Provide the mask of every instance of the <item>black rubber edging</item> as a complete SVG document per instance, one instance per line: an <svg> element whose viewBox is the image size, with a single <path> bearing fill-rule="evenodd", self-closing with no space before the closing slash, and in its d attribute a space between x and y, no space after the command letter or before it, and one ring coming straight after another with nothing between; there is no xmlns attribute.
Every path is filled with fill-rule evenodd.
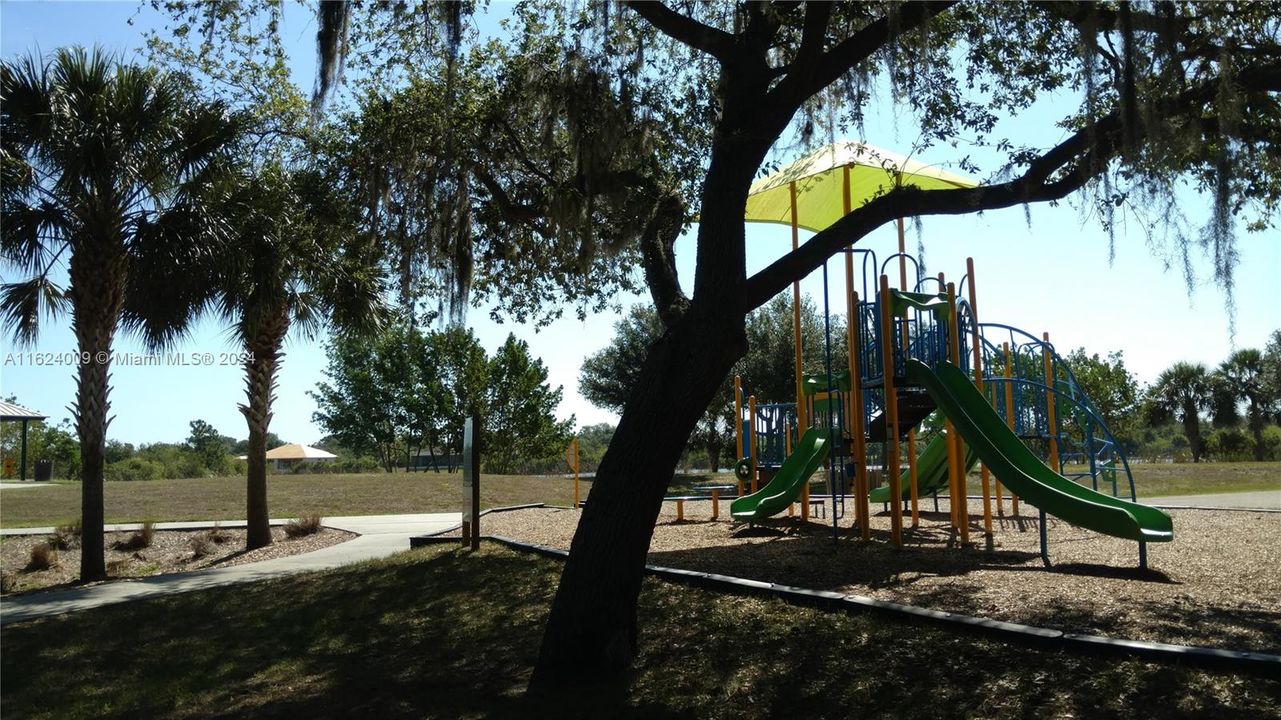
<svg viewBox="0 0 1281 720"><path fill-rule="evenodd" d="M1281 655L1180 645L1086 635L935 610L862 596L802 588L716 574L646 564L646 574L671 582L741 596L772 597L792 605L813 608L821 611L851 613L876 612L907 621L924 621L948 630L962 632L1049 650L1135 659L1158 663L1181 665L1253 675L1271 679L1281 679ZM531 544L500 536L481 535L481 539L497 543L514 550L562 560L568 557L568 551L548 546ZM457 543L458 538L419 538L424 544Z"/></svg>
<svg viewBox="0 0 1281 720"><path fill-rule="evenodd" d="M438 543L442 536L455 532L461 528L461 523L436 532L423 535L410 537L410 547L414 548ZM483 517L488 514L498 512L506 512L527 509L534 509L547 507L546 503L530 503L526 504L485 509L478 514ZM458 541L456 537L444 538L450 541Z"/></svg>

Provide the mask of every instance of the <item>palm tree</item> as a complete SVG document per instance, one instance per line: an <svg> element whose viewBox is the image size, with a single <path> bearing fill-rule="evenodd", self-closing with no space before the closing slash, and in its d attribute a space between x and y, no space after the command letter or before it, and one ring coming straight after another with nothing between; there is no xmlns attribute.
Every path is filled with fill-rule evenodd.
<svg viewBox="0 0 1281 720"><path fill-rule="evenodd" d="M1258 349L1243 349L1237 351L1221 364L1213 375L1214 399L1213 403L1214 417L1217 424L1234 425L1239 422L1238 403L1245 403L1247 408L1246 419L1254 439L1254 457L1258 462L1264 459L1263 429L1278 400L1275 396L1266 377L1264 355Z"/></svg>
<svg viewBox="0 0 1281 720"><path fill-rule="evenodd" d="M1160 424L1176 417L1182 423L1185 436L1188 440L1194 463L1201 460L1203 445L1200 429L1200 412L1211 407L1212 394L1210 377L1204 365L1180 362L1164 371L1148 392L1147 408L1150 424Z"/></svg>
<svg viewBox="0 0 1281 720"><path fill-rule="evenodd" d="M83 548L80 572L83 581L106 577L103 549L103 474L112 344L119 328L139 335L149 347L159 348L182 336L201 299L202 288L183 268L208 253L220 238L219 225L207 211L207 200L220 183L227 148L237 130L220 105L195 102L180 78L124 63L97 49L60 49L47 61L30 56L0 63L0 131L3 167L0 254L6 264L17 269L26 279L5 284L0 292L0 316L17 343L34 343L41 318L69 311L78 346L77 389L73 408L81 454ZM69 281L64 289L59 283L65 266Z"/></svg>
<svg viewBox="0 0 1281 720"><path fill-rule="evenodd" d="M283 344L292 328L311 338L327 323L341 330L363 333L376 329L385 315L382 280L372 246L357 239L352 220L323 177L313 172L290 173L278 165L270 165L247 175L227 212L235 229L236 251L216 259L212 271L217 289L216 310L229 325L245 357L247 403L239 405L250 432L247 456L247 550L271 544L266 491L266 440L269 433L277 374L284 356Z"/></svg>

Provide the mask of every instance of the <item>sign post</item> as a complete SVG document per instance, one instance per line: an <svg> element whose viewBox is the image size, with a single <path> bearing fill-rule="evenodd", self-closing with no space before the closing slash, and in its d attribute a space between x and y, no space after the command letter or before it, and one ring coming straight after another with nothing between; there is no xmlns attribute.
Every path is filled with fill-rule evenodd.
<svg viewBox="0 0 1281 720"><path fill-rule="evenodd" d="M479 490L480 486L479 469L479 444L477 419L473 416L466 419L464 424L463 445L463 484L464 506L462 517L462 545L474 551L479 549L479 521L480 503Z"/></svg>

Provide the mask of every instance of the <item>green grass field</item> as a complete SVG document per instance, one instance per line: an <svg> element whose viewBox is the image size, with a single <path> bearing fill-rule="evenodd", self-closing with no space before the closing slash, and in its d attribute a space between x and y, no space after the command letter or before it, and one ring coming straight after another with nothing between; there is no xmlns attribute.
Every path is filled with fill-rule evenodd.
<svg viewBox="0 0 1281 720"><path fill-rule="evenodd" d="M270 515L282 518L313 511L326 516L460 511L461 507L461 482L459 474L413 473L374 473L345 475L274 475L268 481ZM154 521L242 519L245 513L244 479L237 477L106 483L105 508L107 523ZM1137 464L1132 466L1139 497L1281 489L1281 462L1257 462L1186 464ZM53 525L73 520L79 515L80 491L79 483L61 482L42 489L5 490L0 497L0 527L10 528ZM567 505L573 501L573 480L559 477L493 475L482 477L482 506L491 507L540 502ZM697 480L709 480L704 476L678 476L670 492L685 492ZM970 493L982 492L977 473L970 477ZM721 474L711 480L733 485L732 474ZM585 499L591 482L583 480L579 493Z"/></svg>
<svg viewBox="0 0 1281 720"><path fill-rule="evenodd" d="M268 506L272 517L296 517L303 512L315 512L325 516L415 513L458 511L463 506L460 474L412 473L372 473L343 475L275 475L268 478ZM245 480L241 476L137 482L110 482L105 484L105 515L108 523L156 521L243 519L245 515ZM0 527L48 526L69 521L80 515L80 484L68 482L40 489L3 490L0 496ZM529 503L570 504L573 500L573 480L557 477L483 475L482 480L482 505L492 507ZM584 480L581 491L584 498L590 484Z"/></svg>
<svg viewBox="0 0 1281 720"><path fill-rule="evenodd" d="M642 636L634 678L622 699L592 701L582 693L533 706L522 699L561 564L489 546L474 555L440 545L336 571L136 602L7 627L0 632L5 717L74 718L550 717L720 718L969 717L1001 718L1068 717L1216 718L1275 717L1281 704L1281 683L1137 662L1043 652L875 617L828 614L771 601L728 596L646 580L641 600Z"/></svg>
<svg viewBox="0 0 1281 720"><path fill-rule="evenodd" d="M1135 489L1140 502L1145 498L1168 496L1269 490L1281 490L1281 462L1227 462L1223 463L1175 464L1132 464L1131 469L1134 476ZM968 487L971 494L981 493L981 481L977 473L971 473ZM1121 496L1128 496L1123 473L1117 477ZM1067 472L1086 472L1088 468L1068 466Z"/></svg>

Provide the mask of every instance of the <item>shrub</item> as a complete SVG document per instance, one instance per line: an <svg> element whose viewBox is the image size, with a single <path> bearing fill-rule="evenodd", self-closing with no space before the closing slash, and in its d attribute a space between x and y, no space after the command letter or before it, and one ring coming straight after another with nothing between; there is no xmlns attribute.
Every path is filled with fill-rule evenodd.
<svg viewBox="0 0 1281 720"><path fill-rule="evenodd" d="M230 536L221 527L219 523L215 523L213 527L206 532L205 537L209 542L220 545L230 540Z"/></svg>
<svg viewBox="0 0 1281 720"><path fill-rule="evenodd" d="M208 534L198 535L193 536L190 540L190 545L193 552L193 559L200 559L210 555L214 546Z"/></svg>
<svg viewBox="0 0 1281 720"><path fill-rule="evenodd" d="M136 531L125 541L115 543L115 549L123 551L134 551L150 547L154 539L155 528L153 523L149 521L143 523L140 529Z"/></svg>
<svg viewBox="0 0 1281 720"><path fill-rule="evenodd" d="M56 527L48 542L50 546L57 550L64 551L73 549L80 546L83 530L80 521L76 520L74 522L62 525Z"/></svg>
<svg viewBox="0 0 1281 720"><path fill-rule="evenodd" d="M302 515L296 520L292 520L284 526L285 533L289 538L294 539L317 533L322 529L322 519L319 514L311 513Z"/></svg>
<svg viewBox="0 0 1281 720"><path fill-rule="evenodd" d="M29 562L25 569L29 571L41 571L46 570L58 565L59 560L57 550L48 543L41 542L33 546L31 550Z"/></svg>
<svg viewBox="0 0 1281 720"><path fill-rule="evenodd" d="M107 465L104 470L104 478L108 481L142 481L157 480L165 477L164 466L158 462L138 457L133 457Z"/></svg>

